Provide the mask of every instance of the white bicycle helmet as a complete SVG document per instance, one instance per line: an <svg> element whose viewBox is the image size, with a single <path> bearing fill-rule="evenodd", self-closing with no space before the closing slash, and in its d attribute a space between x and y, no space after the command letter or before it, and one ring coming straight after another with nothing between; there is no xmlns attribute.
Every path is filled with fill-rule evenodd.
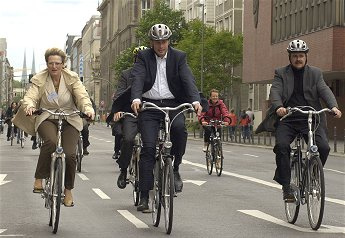
<svg viewBox="0 0 345 238"><path fill-rule="evenodd" d="M137 55L139 51L143 50L148 49L147 47L143 46L137 46L139 47L135 47L133 51L133 55Z"/></svg>
<svg viewBox="0 0 345 238"><path fill-rule="evenodd" d="M301 52L308 53L309 49L305 41L297 39L292 41L291 41L288 46L287 51L290 53L297 52Z"/></svg>
<svg viewBox="0 0 345 238"><path fill-rule="evenodd" d="M151 27L148 36L149 34L150 39L156 41L161 40L165 40L169 39L172 34L171 29L170 31L169 27L164 24L156 24Z"/></svg>

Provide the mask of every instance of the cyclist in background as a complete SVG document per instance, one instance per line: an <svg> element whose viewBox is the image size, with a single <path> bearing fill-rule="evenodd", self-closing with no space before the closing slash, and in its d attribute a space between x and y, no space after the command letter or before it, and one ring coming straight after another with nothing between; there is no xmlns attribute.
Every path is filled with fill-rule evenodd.
<svg viewBox="0 0 345 238"><path fill-rule="evenodd" d="M306 43L302 40L297 39L290 42L287 48L288 56L290 63L289 65L275 70L275 74L272 86L270 92L270 98L272 105L268 112L268 115L258 128L257 133L268 130L272 127L272 123L276 123L276 144L273 150L276 155L276 163L277 167L275 173L274 180L282 185L283 193L283 199L287 202L294 202L294 197L293 192L290 186L291 173L290 168L290 145L298 134L301 133L307 138L308 128L306 115L299 113L294 113L288 118L282 121L276 120L277 116L281 117L287 114L287 107L306 106L310 106L317 110L322 110L320 99L324 101L327 107L331 109L334 113L336 118L340 118L342 114L338 107L337 101L329 87L326 84L323 78L321 69L307 65L307 58L309 49ZM322 114L320 120L319 128L316 128L315 139L320 154L320 158L323 165L325 164L330 150L327 134L326 119L324 114Z"/></svg>
<svg viewBox="0 0 345 238"><path fill-rule="evenodd" d="M219 99L219 91L213 88L210 92L210 98L208 102L209 104L209 108L207 112L202 112L200 116L198 116L199 121L202 125L204 130L204 142L203 151L206 152L208 144L210 143L210 136L213 128L205 126L209 124L210 120L217 120L224 121L225 126L229 125L231 121L229 113L227 108L223 101ZM221 132L221 128L218 128L218 131Z"/></svg>
<svg viewBox="0 0 345 238"><path fill-rule="evenodd" d="M6 118L5 123L9 124L8 125L7 132L7 141L11 141L10 140L12 125L11 119L14 117L17 105L17 103L16 102L12 102L10 106L7 110L6 113ZM14 126L14 132L16 135L17 131L17 127L15 126Z"/></svg>
<svg viewBox="0 0 345 238"><path fill-rule="evenodd" d="M233 109L231 109L229 114L230 120L231 118L231 123L229 125L229 132L231 140L232 142L235 138L235 134L237 123L237 115L235 114L235 110Z"/></svg>
<svg viewBox="0 0 345 238"><path fill-rule="evenodd" d="M132 81L129 76L132 69L132 67L121 72L121 76L118 83L117 93L117 98L113 102L112 108L112 112L109 116L113 115L113 121L117 122L121 120L122 134L123 135L120 152L121 152L117 162L120 168L120 174L117 181L117 186L122 189L126 188L127 170L131 159L135 137L138 131L137 124L137 119L130 116L127 116L121 119L121 117L123 112L128 112L133 113L133 110L131 109L130 96L129 91L125 91L132 86ZM134 63L136 60L138 52L148 48L144 46L140 46L133 49Z"/></svg>
<svg viewBox="0 0 345 238"><path fill-rule="evenodd" d="M133 81L131 92L131 107L136 114L140 108L142 101L146 101L154 103L158 106L169 107L174 107L186 102L192 103L198 115L201 113L200 97L193 74L187 64L186 57L186 53L175 49L169 46L169 40L172 34L171 30L164 24L155 24L150 28L149 33L151 48L140 52L131 72L131 77ZM155 161L156 145L160 122L165 117L162 112L154 110L148 110L140 113L139 118L139 128L143 144L139 164L139 179L140 203L136 210L144 212L148 210L148 204L149 192L153 187L153 170ZM180 114L174 121L171 126L171 136L172 146L171 153L175 156L174 163L174 176L175 192L182 192L183 183L179 171L179 166L185 151L187 139L187 133L184 114ZM171 118L179 112L170 112Z"/></svg>

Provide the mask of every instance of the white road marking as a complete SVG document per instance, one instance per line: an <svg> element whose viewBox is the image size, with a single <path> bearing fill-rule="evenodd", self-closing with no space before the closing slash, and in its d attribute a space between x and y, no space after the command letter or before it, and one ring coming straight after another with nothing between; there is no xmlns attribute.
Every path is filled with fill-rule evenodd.
<svg viewBox="0 0 345 238"><path fill-rule="evenodd" d="M106 195L102 190L101 192L101 189L96 188L92 188L92 189L97 195L103 199L112 199L110 197Z"/></svg>
<svg viewBox="0 0 345 238"><path fill-rule="evenodd" d="M25 235L19 234L12 234L2 235L1 233L2 233L6 231L8 229L0 229L0 233L1 235L0 236L1 237L21 237Z"/></svg>
<svg viewBox="0 0 345 238"><path fill-rule="evenodd" d="M267 214L262 212L258 210L237 210L245 214L261 219L286 227L302 232L311 232L315 233L316 231L315 231L310 228L299 227L293 224L284 221ZM318 233L345 233L345 227L339 227L323 225L317 230L317 234Z"/></svg>
<svg viewBox="0 0 345 238"><path fill-rule="evenodd" d="M104 141L108 143L113 143L113 141L106 140L101 138L93 137L95 136L89 136L92 138L97 140Z"/></svg>
<svg viewBox="0 0 345 238"><path fill-rule="evenodd" d="M11 182L11 180L7 181L4 181L4 180L7 175L8 174L0 174L0 185L3 185L7 183Z"/></svg>
<svg viewBox="0 0 345 238"><path fill-rule="evenodd" d="M260 156L249 154L242 154L244 155L254 157L258 157Z"/></svg>
<svg viewBox="0 0 345 238"><path fill-rule="evenodd" d="M224 174L230 176L239 178L253 182L265 185L271 187L279 189L281 189L281 185L275 183L269 182L259 179L257 179L253 177L242 175L225 171L223 170L222 174ZM325 200L329 202L331 202L345 206L345 200L336 199L332 198L325 197ZM192 162L187 160L182 160L182 163L187 164L198 167L206 169L206 165L201 164Z"/></svg>
<svg viewBox="0 0 345 238"><path fill-rule="evenodd" d="M8 229L0 229L0 234L6 231Z"/></svg>
<svg viewBox="0 0 345 238"><path fill-rule="evenodd" d="M88 180L90 179L85 175L82 173L77 173L77 174L83 181Z"/></svg>
<svg viewBox="0 0 345 238"><path fill-rule="evenodd" d="M207 181L193 180L184 180L184 183L192 183L196 185L200 186L206 182Z"/></svg>
<svg viewBox="0 0 345 238"><path fill-rule="evenodd" d="M223 150L223 152L232 153L232 151Z"/></svg>
<svg viewBox="0 0 345 238"><path fill-rule="evenodd" d="M135 228L149 228L149 226L140 220L132 214L127 210L117 210L119 213L129 221L137 227Z"/></svg>
<svg viewBox="0 0 345 238"><path fill-rule="evenodd" d="M324 170L326 170L338 173L345 174L345 172L340 171L332 169L324 168Z"/></svg>

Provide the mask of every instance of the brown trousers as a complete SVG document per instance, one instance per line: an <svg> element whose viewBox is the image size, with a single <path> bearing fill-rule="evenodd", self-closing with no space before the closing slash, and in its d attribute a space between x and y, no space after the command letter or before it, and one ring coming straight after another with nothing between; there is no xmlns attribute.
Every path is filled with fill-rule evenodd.
<svg viewBox="0 0 345 238"><path fill-rule="evenodd" d="M35 179L42 179L50 177L50 173L51 155L56 149L58 120L52 120L48 119L43 121L38 128L38 135L42 138L43 142L37 164L35 175ZM65 189L73 189L74 185L76 165L76 148L79 137L79 131L65 121L63 121L62 132L62 145L65 155L66 168L65 175Z"/></svg>

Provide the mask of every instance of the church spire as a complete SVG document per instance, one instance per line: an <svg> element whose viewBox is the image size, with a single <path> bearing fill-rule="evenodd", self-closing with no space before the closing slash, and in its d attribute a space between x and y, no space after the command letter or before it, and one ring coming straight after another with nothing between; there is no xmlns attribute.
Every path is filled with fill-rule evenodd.
<svg viewBox="0 0 345 238"><path fill-rule="evenodd" d="M24 59L22 71L22 77L21 79L22 83L28 83L27 71L26 60L26 50L25 48L24 55Z"/></svg>
<svg viewBox="0 0 345 238"><path fill-rule="evenodd" d="M36 74L35 67L35 55L33 50L33 56L32 63L31 74L34 75Z"/></svg>

